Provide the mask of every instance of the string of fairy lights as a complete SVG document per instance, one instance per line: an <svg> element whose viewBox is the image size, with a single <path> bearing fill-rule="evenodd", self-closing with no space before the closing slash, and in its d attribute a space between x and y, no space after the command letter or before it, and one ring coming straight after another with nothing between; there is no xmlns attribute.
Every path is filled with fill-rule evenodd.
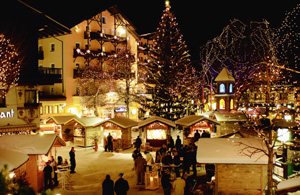
<svg viewBox="0 0 300 195"><path fill-rule="evenodd" d="M0 34L0 98L5 97L8 91L12 85L16 84L19 79L20 67L20 58L17 51L15 46L11 43L10 39L8 39L2 34Z"/></svg>

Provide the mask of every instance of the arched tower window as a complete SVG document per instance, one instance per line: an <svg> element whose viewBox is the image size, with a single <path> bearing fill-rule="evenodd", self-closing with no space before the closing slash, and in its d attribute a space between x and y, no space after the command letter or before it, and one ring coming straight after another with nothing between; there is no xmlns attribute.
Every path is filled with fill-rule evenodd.
<svg viewBox="0 0 300 195"><path fill-rule="evenodd" d="M219 92L221 93L225 93L226 89L225 91L225 84L223 83L221 83L219 87Z"/></svg>
<svg viewBox="0 0 300 195"><path fill-rule="evenodd" d="M230 109L234 109L234 103L232 98L230 101Z"/></svg>
<svg viewBox="0 0 300 195"><path fill-rule="evenodd" d="M224 99L220 99L219 105L219 109L225 110L223 109L225 109L225 100Z"/></svg>
<svg viewBox="0 0 300 195"><path fill-rule="evenodd" d="M233 93L233 84L231 82L229 85L229 93Z"/></svg>

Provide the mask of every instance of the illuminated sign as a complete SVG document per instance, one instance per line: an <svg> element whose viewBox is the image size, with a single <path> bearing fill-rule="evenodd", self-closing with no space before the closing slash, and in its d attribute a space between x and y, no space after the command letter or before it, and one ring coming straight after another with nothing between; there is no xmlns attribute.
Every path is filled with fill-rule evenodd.
<svg viewBox="0 0 300 195"><path fill-rule="evenodd" d="M12 118L14 116L14 112L12 108L10 111L4 112L0 112L0 118Z"/></svg>
<svg viewBox="0 0 300 195"><path fill-rule="evenodd" d="M113 110L116 112L127 112L127 109L123 107L120 107L120 108Z"/></svg>

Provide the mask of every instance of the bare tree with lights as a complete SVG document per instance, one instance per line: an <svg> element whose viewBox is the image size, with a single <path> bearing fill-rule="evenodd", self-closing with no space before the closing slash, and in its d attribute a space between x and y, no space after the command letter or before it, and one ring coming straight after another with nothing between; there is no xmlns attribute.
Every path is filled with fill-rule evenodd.
<svg viewBox="0 0 300 195"><path fill-rule="evenodd" d="M11 87L17 83L19 79L20 68L22 59L22 57L18 54L16 46L12 44L10 40L6 38L3 34L0 34L0 65L1 63L0 70L0 98L4 98Z"/></svg>
<svg viewBox="0 0 300 195"><path fill-rule="evenodd" d="M135 57L130 51L128 48L124 47L116 53L116 55L109 56L109 66L113 67L114 70L113 75L114 79L118 81L118 85L115 91L117 94L117 102L121 101L125 102L126 106L127 114L128 119L130 116L130 103L135 102L139 102L139 97L137 94L137 85L135 73L132 68L134 63L136 62Z"/></svg>

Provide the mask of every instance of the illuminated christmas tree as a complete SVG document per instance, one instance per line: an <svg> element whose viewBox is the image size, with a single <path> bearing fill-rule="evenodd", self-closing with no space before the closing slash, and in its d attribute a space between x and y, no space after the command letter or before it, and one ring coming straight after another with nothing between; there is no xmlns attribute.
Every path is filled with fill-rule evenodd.
<svg viewBox="0 0 300 195"><path fill-rule="evenodd" d="M161 21L154 35L153 42L153 48L151 48L150 53L151 61L147 67L150 80L154 82L155 86L153 92L153 98L148 106L151 115L155 115L172 120L176 120L184 116L186 112L187 99L177 90L171 90L176 88L177 81L182 79L182 75L190 65L190 58L185 41L183 40L183 36L180 32L176 18L172 12L169 1L166 1L166 7L162 14Z"/></svg>
<svg viewBox="0 0 300 195"><path fill-rule="evenodd" d="M21 57L18 55L16 47L12 44L10 40L6 38L3 34L0 34L0 98L1 98L5 97L7 93L10 88L11 87L16 84L19 79L20 65Z"/></svg>

